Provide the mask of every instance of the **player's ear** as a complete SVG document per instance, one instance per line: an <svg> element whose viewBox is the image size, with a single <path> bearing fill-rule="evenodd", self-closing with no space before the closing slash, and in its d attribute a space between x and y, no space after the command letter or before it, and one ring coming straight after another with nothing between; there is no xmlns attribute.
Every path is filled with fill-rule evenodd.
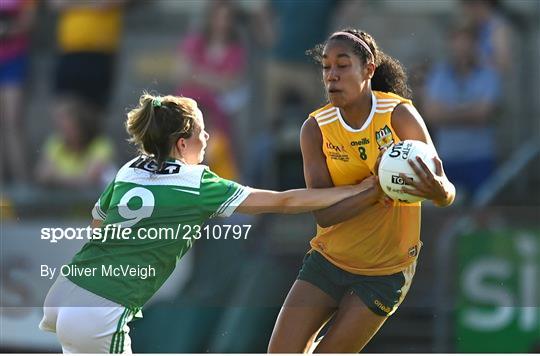
<svg viewBox="0 0 540 356"><path fill-rule="evenodd" d="M176 142L176 143L175 147L178 152L180 155L184 155L183 154L187 148L187 143L185 139L185 138L180 137Z"/></svg>
<svg viewBox="0 0 540 356"><path fill-rule="evenodd" d="M375 72L376 67L373 62L368 62L370 63L365 64L365 72L368 79L371 79L373 76Z"/></svg>

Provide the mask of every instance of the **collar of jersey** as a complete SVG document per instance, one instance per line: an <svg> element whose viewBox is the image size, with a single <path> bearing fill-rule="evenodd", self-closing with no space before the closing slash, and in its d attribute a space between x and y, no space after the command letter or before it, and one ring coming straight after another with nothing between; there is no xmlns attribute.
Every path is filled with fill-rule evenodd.
<svg viewBox="0 0 540 356"><path fill-rule="evenodd" d="M177 164L184 165L186 164L181 161L175 158L168 156L165 160L165 162L175 163Z"/></svg>
<svg viewBox="0 0 540 356"><path fill-rule="evenodd" d="M341 124L347 131L354 132L360 132L364 130L368 127L372 120L376 110L377 105L377 101L376 97L372 91L372 95L371 110L369 115L365 122L360 129L355 129L349 126L343 118L339 109L340 108L336 108L337 110L337 115Z"/></svg>

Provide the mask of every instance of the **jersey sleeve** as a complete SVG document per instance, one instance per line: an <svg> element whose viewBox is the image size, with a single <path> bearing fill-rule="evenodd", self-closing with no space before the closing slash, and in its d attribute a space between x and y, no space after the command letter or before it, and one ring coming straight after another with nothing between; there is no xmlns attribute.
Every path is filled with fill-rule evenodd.
<svg viewBox="0 0 540 356"><path fill-rule="evenodd" d="M111 200L115 181L113 180L106 188L96 203L92 211L92 215L93 219L102 221L106 219L107 213Z"/></svg>
<svg viewBox="0 0 540 356"><path fill-rule="evenodd" d="M202 207L203 216L206 218L221 217L229 217L236 209L249 195L251 191L250 187L243 186L237 183L220 177L208 169L205 169L201 177L200 200Z"/></svg>

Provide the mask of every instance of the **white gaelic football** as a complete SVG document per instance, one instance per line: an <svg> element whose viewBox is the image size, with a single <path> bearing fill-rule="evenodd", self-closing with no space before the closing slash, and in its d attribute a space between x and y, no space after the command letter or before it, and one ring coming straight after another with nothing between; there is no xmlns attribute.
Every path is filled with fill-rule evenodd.
<svg viewBox="0 0 540 356"><path fill-rule="evenodd" d="M435 164L433 159L436 154L432 147L423 142L415 140L405 140L389 147L381 158L378 172L380 184L383 190L388 196L394 200L407 203L412 203L424 200L425 199L402 192L404 186L411 188L407 183L408 179L412 179L413 181L418 182L419 178L408 163L408 159L412 159L417 166L420 167L416 159L417 156L423 160L432 172L435 172ZM400 173L404 174L409 178L404 179L400 177Z"/></svg>

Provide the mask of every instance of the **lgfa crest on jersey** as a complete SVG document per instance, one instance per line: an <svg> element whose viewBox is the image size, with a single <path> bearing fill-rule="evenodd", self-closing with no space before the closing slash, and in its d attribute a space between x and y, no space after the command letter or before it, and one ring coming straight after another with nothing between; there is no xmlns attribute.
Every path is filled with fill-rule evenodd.
<svg viewBox="0 0 540 356"><path fill-rule="evenodd" d="M376 140L379 147L379 149L392 145L394 142L390 128L386 125L380 130L376 131Z"/></svg>

